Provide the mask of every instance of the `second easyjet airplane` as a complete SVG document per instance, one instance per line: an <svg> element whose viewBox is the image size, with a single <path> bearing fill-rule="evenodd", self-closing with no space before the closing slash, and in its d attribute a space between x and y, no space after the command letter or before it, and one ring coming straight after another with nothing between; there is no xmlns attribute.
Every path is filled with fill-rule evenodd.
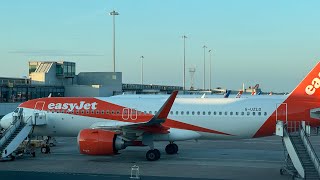
<svg viewBox="0 0 320 180"><path fill-rule="evenodd" d="M26 116L36 112L44 114L46 121L45 125L34 127L33 135L48 136L77 136L80 153L91 155L111 155L128 146L149 146L150 150L146 154L147 159L152 161L160 159L160 151L154 148L154 141L169 141L165 149L167 154L174 154L178 152L178 147L174 142L183 140L202 139L233 139L254 138L274 135L276 120L293 121L307 121L310 125L315 127L320 126L320 115L319 111L320 89L320 63L318 63L294 90L287 96L275 96L264 98L176 98L177 92L173 92L168 99L160 98L117 98L113 97L105 98L74 98L70 97L60 98L44 98L32 100L22 103L18 108L22 108ZM0 123L3 128L7 128L12 120L12 112L3 118Z"/></svg>

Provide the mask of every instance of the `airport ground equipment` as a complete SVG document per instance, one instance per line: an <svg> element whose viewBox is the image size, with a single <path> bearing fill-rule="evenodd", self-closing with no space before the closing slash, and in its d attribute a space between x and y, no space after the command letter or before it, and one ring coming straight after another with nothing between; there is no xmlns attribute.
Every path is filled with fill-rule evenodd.
<svg viewBox="0 0 320 180"><path fill-rule="evenodd" d="M30 155L35 156L34 150L33 149L30 144L29 140L26 145L22 146L21 145L24 141L32 132L35 125L43 125L45 121L45 116L42 116L38 114L40 113L35 113L31 116L27 117L25 117L23 113L23 109L22 108L12 114L12 122L10 126L1 134L0 139L0 159L3 160L12 160L16 158L14 157L20 155L23 153L32 154ZM39 120L38 122L37 124L37 120Z"/></svg>
<svg viewBox="0 0 320 180"><path fill-rule="evenodd" d="M131 168L131 174L130 179L140 179L140 177L139 166L135 165L134 164Z"/></svg>
<svg viewBox="0 0 320 180"><path fill-rule="evenodd" d="M276 130L276 135L281 136L283 143L285 151L285 162L284 166L280 170L280 175L286 174L290 174L293 178L304 179L320 179L320 163L318 158L309 140L309 136L311 135L311 128L307 123L303 121L299 122L287 121L288 122L281 121L277 121ZM318 133L318 129L314 129L317 135Z"/></svg>

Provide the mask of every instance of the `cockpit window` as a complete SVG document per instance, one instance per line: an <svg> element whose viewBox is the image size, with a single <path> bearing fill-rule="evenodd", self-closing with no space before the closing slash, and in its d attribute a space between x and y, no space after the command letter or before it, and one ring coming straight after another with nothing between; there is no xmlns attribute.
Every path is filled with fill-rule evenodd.
<svg viewBox="0 0 320 180"><path fill-rule="evenodd" d="M18 113L20 108L16 108L14 111L14 113Z"/></svg>

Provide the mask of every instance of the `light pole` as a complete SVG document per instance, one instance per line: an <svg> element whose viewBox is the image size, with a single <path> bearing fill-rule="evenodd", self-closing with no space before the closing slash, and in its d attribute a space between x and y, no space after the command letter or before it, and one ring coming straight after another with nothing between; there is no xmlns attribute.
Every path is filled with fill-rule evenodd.
<svg viewBox="0 0 320 180"><path fill-rule="evenodd" d="M112 17L113 15L113 72L115 72L115 16L118 15L119 15L119 13L113 10L113 11L109 13Z"/></svg>
<svg viewBox="0 0 320 180"><path fill-rule="evenodd" d="M184 35L181 37L183 38L184 48L184 53L183 68L183 91L185 91L185 68L186 70L185 63L185 39L188 37Z"/></svg>
<svg viewBox="0 0 320 180"><path fill-rule="evenodd" d="M208 51L210 56L209 57L209 61L210 59L209 63L209 67L210 69L209 74L210 72L209 77L209 87L211 91L211 70L212 72L211 65L211 55L212 57L211 51L213 50L210 50Z"/></svg>
<svg viewBox="0 0 320 180"><path fill-rule="evenodd" d="M141 58L141 89L143 85L143 62L144 56L139 57Z"/></svg>
<svg viewBox="0 0 320 180"><path fill-rule="evenodd" d="M208 47L204 45L203 47L204 51L204 68L203 81L203 90L205 90L205 54L206 50L204 50Z"/></svg>

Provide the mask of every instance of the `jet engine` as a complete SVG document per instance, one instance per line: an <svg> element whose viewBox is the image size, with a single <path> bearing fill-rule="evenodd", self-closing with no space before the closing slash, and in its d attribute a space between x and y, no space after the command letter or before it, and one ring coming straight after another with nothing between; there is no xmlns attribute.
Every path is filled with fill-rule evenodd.
<svg viewBox="0 0 320 180"><path fill-rule="evenodd" d="M126 148L125 141L119 136L114 132L98 129L84 129L79 132L77 139L80 152L80 153L90 155L111 155L116 154L118 150L124 149Z"/></svg>

